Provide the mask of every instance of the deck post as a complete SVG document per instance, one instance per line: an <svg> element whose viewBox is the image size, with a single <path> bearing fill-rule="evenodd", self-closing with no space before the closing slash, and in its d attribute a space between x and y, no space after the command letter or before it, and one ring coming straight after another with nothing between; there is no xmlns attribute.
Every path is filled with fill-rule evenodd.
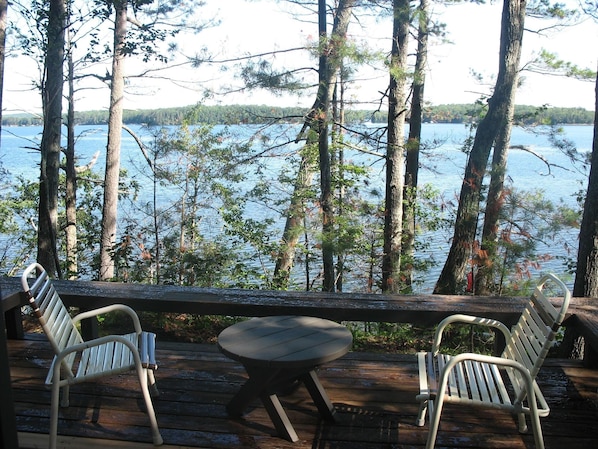
<svg viewBox="0 0 598 449"><path fill-rule="evenodd" d="M4 313L0 313L0 395L3 399L0 402L0 447L9 448L18 448L18 443L14 405L12 397L12 393L8 354L6 334L6 327L4 317ZM0 301L2 297L2 293L0 289Z"/></svg>
<svg viewBox="0 0 598 449"><path fill-rule="evenodd" d="M14 308L9 310L4 313L4 323L6 331L6 337L9 339L24 339L24 331L23 326L21 308Z"/></svg>

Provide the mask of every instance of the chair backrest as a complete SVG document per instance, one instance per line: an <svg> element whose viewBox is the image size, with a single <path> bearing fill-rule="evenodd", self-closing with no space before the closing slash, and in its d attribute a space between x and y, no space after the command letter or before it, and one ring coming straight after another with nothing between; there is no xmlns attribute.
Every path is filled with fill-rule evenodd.
<svg viewBox="0 0 598 449"><path fill-rule="evenodd" d="M571 295L565 284L552 274L547 274L541 278L520 318L511 331L511 338L507 341L502 357L518 361L528 369L531 377L535 378L553 344L560 326L565 317L568 308ZM525 396L524 387L520 375L517 371L507 370L520 400ZM555 292L555 286L562 301L559 308L555 307L547 297L545 287L549 287L551 292Z"/></svg>
<svg viewBox="0 0 598 449"><path fill-rule="evenodd" d="M39 263L33 263L25 269L21 279L23 289L29 300L31 308L38 319L55 353L58 354L66 348L83 342L82 336L72 321L68 310L63 303L44 268ZM73 353L72 356L65 358L65 367L70 372L75 356ZM32 273L36 277L29 277Z"/></svg>

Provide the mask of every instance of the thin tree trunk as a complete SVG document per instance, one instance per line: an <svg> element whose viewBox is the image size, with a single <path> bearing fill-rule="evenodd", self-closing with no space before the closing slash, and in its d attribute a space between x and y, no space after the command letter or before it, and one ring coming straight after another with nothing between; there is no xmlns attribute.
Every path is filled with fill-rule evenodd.
<svg viewBox="0 0 598 449"><path fill-rule="evenodd" d="M598 76L597 74L595 88L595 103L594 130L589 178L579 236L579 244L573 291L573 297L598 297ZM592 364L598 356L596 350L587 345L577 329L567 325L560 348L560 357L577 357L582 354L587 364Z"/></svg>
<svg viewBox="0 0 598 449"><path fill-rule="evenodd" d="M313 166L313 160L305 153L301 158L301 160L290 203L286 218L285 226L282 238L282 247L276 261L273 279L273 288L283 290L287 288L294 259L296 246L302 233L303 226L305 215L305 195L311 185L314 173Z"/></svg>
<svg viewBox="0 0 598 449"><path fill-rule="evenodd" d="M410 22L410 2L406 0L393 0L393 31L390 70L389 103L388 110L388 137L386 161L386 185L385 208L384 237L384 253L382 263L382 291L387 292L398 292L401 284L400 264L401 256L404 173L404 128L406 112L406 95L405 91L407 66L409 28Z"/></svg>
<svg viewBox="0 0 598 449"><path fill-rule="evenodd" d="M2 105L4 78L5 57L6 51L6 37L7 15L8 4L7 0L0 0L0 134L1 136L2 122Z"/></svg>
<svg viewBox="0 0 598 449"><path fill-rule="evenodd" d="M406 149L406 154L402 232L403 237L402 248L402 270L405 287L402 292L407 293L412 292L413 262L415 255L416 221L415 211L416 209L418 182L419 162L424 99L425 73L427 62L427 57L429 14L429 0L421 0L419 10L418 44L413 83L413 94L409 126L409 134Z"/></svg>
<svg viewBox="0 0 598 449"><path fill-rule="evenodd" d="M479 124L468 160L461 190L452 244L444 266L434 290L435 294L454 294L461 293L465 284L465 274L475 243L482 192L482 187L490 152L499 131L508 119L510 106L513 101L517 84L526 5L525 0L504 0L502 16L499 58L499 70L494 92L488 103L488 112Z"/></svg>
<svg viewBox="0 0 598 449"><path fill-rule="evenodd" d="M127 0L114 1L115 12L114 45L113 52L108 131L104 193L100 253L100 267L99 280L111 280L115 275L115 261L113 255L116 243L118 195L122 125L122 120L124 96L124 47L126 38L127 22Z"/></svg>
<svg viewBox="0 0 598 449"><path fill-rule="evenodd" d="M319 73L320 80L315 102L297 139L298 141L308 127L317 136L317 140L307 133L306 145L308 153L310 145L318 144L320 159L320 185L321 189L320 204L323 216L323 234L322 249L324 272L323 290L334 291L334 255L333 242L334 226L332 196L332 185L330 169L330 156L328 144L328 117L331 101L332 91L330 87L336 78L342 61L339 50L340 45L344 45L351 12L356 0L341 0L338 5L330 40L326 37L326 5L324 0L319 0L319 24L321 51ZM309 156L305 154L302 158L283 234L283 247L277 259L273 282L276 288L285 288L291 269L297 243L305 215L303 204L303 193L310 183L314 173Z"/></svg>
<svg viewBox="0 0 598 449"><path fill-rule="evenodd" d="M499 218L504 202L504 180L506 174L514 110L514 101L512 101L509 108L507 119L500 128L494 147L490 181L486 204L480 251L474 257L477 267L477 271L474 277L474 293L478 295L488 295L492 293L500 293L494 286L495 262L498 251L497 245L498 241Z"/></svg>
<svg viewBox="0 0 598 449"><path fill-rule="evenodd" d="M341 68L339 80L336 84L333 99L333 142L338 151L336 159L333 159L333 170L336 174L338 181L337 193L338 211L338 216L342 217L345 212L344 208L345 194L345 178L344 167L345 163L343 145L343 126L345 122L344 83L342 70ZM345 255L344 251L337 250L336 274L335 285L336 291L343 292L344 267Z"/></svg>
<svg viewBox="0 0 598 449"><path fill-rule="evenodd" d="M68 63L68 93L67 132L66 165L66 192L65 196L66 222L65 230L66 246L67 278L76 280L78 271L77 236L76 192L77 184L75 162L75 112L74 67L72 51L69 51L67 59Z"/></svg>
<svg viewBox="0 0 598 449"><path fill-rule="evenodd" d="M58 197L59 168L61 149L61 139L64 49L65 39L64 33L66 12L64 0L51 0L49 8L44 84L42 88L42 97L44 116L44 124L41 143L40 188L37 261L44 266L47 272L61 277L57 245Z"/></svg>
<svg viewBox="0 0 598 449"><path fill-rule="evenodd" d="M573 296L577 296L598 297L598 75L596 79L595 97L596 95L595 106L594 129L590 171L587 192L583 212L583 216L580 231L576 273L573 291Z"/></svg>
<svg viewBox="0 0 598 449"><path fill-rule="evenodd" d="M321 100L320 108L316 111L315 128L318 134L319 161L320 175L320 206L322 213L322 252L323 274L323 291L334 291L334 221L331 166L328 135L329 131L328 127L330 120L328 116L332 95L331 83L334 79L332 74L334 67L329 62L329 51L333 49L333 40L328 41L327 28L326 0L318 0L318 9L319 39L320 44L319 71L319 92L318 96Z"/></svg>

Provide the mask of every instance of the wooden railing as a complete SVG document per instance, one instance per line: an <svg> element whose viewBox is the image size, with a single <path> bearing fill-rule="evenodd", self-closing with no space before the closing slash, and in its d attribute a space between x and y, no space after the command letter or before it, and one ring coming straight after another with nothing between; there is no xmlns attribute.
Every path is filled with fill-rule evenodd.
<svg viewBox="0 0 598 449"><path fill-rule="evenodd" d="M410 323L422 326L432 326L450 314L463 313L497 319L510 326L516 322L528 299L523 297L461 296L431 295L382 295L351 293L338 293L236 289L220 289L161 285L55 280L55 287L67 306L87 310L115 303L126 304L140 311L187 313L202 315L244 316L248 317L272 315L309 315L340 321L383 322ZM593 348L598 348L598 299L588 298L573 298L565 324L586 338L586 342ZM20 305L27 305L18 278L1 278L0 285L3 294L2 303L9 338L19 338L23 335ZM88 336L96 335L95 322L87 322L84 331ZM593 350L587 348L588 354L594 354Z"/></svg>

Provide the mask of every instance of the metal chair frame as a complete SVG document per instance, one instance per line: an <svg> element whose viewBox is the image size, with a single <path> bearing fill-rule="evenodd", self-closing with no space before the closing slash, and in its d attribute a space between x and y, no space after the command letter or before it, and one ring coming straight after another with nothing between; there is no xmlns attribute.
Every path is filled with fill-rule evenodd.
<svg viewBox="0 0 598 449"><path fill-rule="evenodd" d="M58 406L69 407L69 390L71 385L129 371L136 370L151 426L154 445L161 445L163 441L158 426L150 393L158 394L153 373L157 366L155 359L155 334L142 330L138 316L134 310L126 305L116 304L84 312L72 317L60 298L44 268L39 263L33 263L25 269L21 279L23 288L35 313L55 353L54 357L45 382L52 388L49 449L55 449L57 444ZM126 313L132 320L135 332L125 335L112 335L84 341L77 327L79 321L118 310ZM59 397L62 388L62 398Z"/></svg>
<svg viewBox="0 0 598 449"><path fill-rule="evenodd" d="M550 409L536 382L536 376L553 344L558 330L565 317L571 296L567 287L554 274L547 274L541 278L519 320L511 330L504 324L497 320L460 314L449 316L438 324L431 352L417 353L419 371L420 393L416 398L421 403L416 425L423 426L427 409L430 419L426 449L434 449L442 410L444 403L460 404L506 410L518 416L519 432L527 432L526 415L530 416L536 448L544 449L544 442L539 418L549 415ZM487 326L501 331L505 338L506 347L500 356L491 356L472 353L464 353L453 356L439 352L443 334L447 326L456 323ZM558 288L562 294L562 302L558 310L542 291L548 282Z"/></svg>

